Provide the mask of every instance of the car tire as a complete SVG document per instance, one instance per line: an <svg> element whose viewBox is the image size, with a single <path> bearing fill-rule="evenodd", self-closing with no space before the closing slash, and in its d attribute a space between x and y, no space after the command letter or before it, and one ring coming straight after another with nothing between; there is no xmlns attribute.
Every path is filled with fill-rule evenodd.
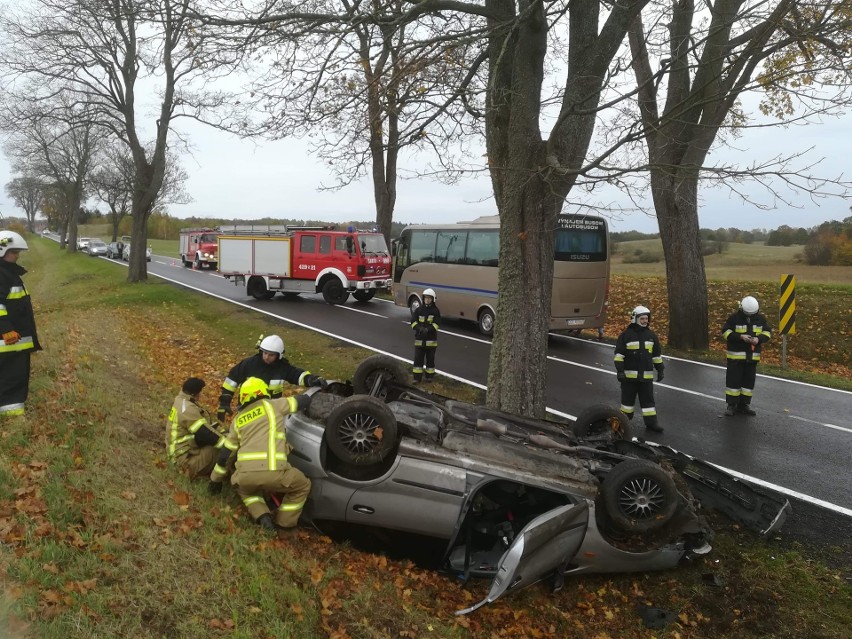
<svg viewBox="0 0 852 639"><path fill-rule="evenodd" d="M378 376L383 376L386 380L401 384L407 384L409 380L409 372L402 362L392 357L381 354L377 354L364 359L354 373L352 381L354 393L369 396Z"/></svg>
<svg viewBox="0 0 852 639"><path fill-rule="evenodd" d="M495 321L495 317L494 313L489 307L481 309L477 317L477 323L481 334L490 337L493 335Z"/></svg>
<svg viewBox="0 0 852 639"><path fill-rule="evenodd" d="M375 290L357 290L352 294L356 301L363 302L367 302L371 300L375 295Z"/></svg>
<svg viewBox="0 0 852 639"><path fill-rule="evenodd" d="M601 493L605 512L614 526L623 532L648 533L661 529L671 520L677 509L679 497L674 481L659 465L647 460L634 459L621 462L608 473L601 484Z"/></svg>
<svg viewBox="0 0 852 639"><path fill-rule="evenodd" d="M324 299L328 304L333 305L343 304L348 300L349 294L345 289L340 281L337 277L332 277L326 281L322 288L322 295Z"/></svg>
<svg viewBox="0 0 852 639"><path fill-rule="evenodd" d="M311 396L311 402L305 414L312 419L325 423L328 418L335 408L337 408L346 398L342 396L326 392L318 392Z"/></svg>
<svg viewBox="0 0 852 639"><path fill-rule="evenodd" d="M632 436L632 430L626 415L619 410L605 404L597 404L584 409L578 416L571 428L574 435L581 439L630 440Z"/></svg>
<svg viewBox="0 0 852 639"><path fill-rule="evenodd" d="M346 399L331 411L326 421L325 436L329 452L344 464L361 467L379 464L396 449L398 431L395 417L389 407L380 400L373 397L362 395L356 395Z"/></svg>

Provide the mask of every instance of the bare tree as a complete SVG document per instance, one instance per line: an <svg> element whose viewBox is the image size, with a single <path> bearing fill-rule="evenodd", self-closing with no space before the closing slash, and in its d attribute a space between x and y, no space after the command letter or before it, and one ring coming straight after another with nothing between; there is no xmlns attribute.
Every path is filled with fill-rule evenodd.
<svg viewBox="0 0 852 639"><path fill-rule="evenodd" d="M128 281L135 282L147 279L145 248L147 244L146 225L163 183L170 126L183 101L182 90L189 91L191 79L210 70L193 52L189 37L193 25L187 14L192 0L32 0L22 7L8 12L0 22L5 42L0 61L12 77L31 79L29 98L35 102L55 92L58 84L66 85L79 102L94 105L93 119L126 144L133 159L134 181L130 210L133 222L133 238ZM152 108L155 113L147 127L141 123L147 108ZM157 95L151 104L146 104L145 97Z"/></svg>
<svg viewBox="0 0 852 639"><path fill-rule="evenodd" d="M85 108L81 108L69 102L67 94L63 92L49 99L34 103L10 93L4 95L3 124L14 129L9 133L4 149L14 168L20 173L40 177L50 184L60 216L60 246L64 247L67 239L70 251L76 251L77 217L85 196L86 180L96 148L103 134L94 124Z"/></svg>
<svg viewBox="0 0 852 639"><path fill-rule="evenodd" d="M777 113L781 122L804 118L826 112L848 102L850 52L848 45L852 15L849 2L779 0L775 2L716 1L705 13L691 0L662 3L651 15L650 27L638 16L630 29L629 39L638 91L638 103L650 169L651 191L665 251L670 320L669 342L678 348L701 349L708 347L708 305L706 279L699 236L698 187L702 175L731 183L747 178L760 179L772 175L819 196L819 181L809 177L806 171L788 170L786 160L780 158L773 167L707 167L706 159L719 134L745 123L745 116L737 107L737 100L744 92L760 88L769 90L763 111Z"/></svg>
<svg viewBox="0 0 852 639"><path fill-rule="evenodd" d="M132 156L125 144L117 143L106 148L96 161L97 166L92 175L91 180L93 195L107 205L112 229L112 241L116 241L120 223L124 216L130 214L134 187L135 167ZM170 203L187 203L193 201L184 188L188 177L186 172L172 153L167 153L166 166L162 185L151 211L162 209Z"/></svg>
<svg viewBox="0 0 852 639"><path fill-rule="evenodd" d="M649 0L617 0L608 3L529 0L488 0L484 3L455 0L429 0L405 4L400 15L388 17L378 10L356 14L353 10L332 13L313 2L291 2L284 5L271 1L257 3L258 11L229 22L256 26L275 23L279 31L289 30L298 34L335 29L342 33L362 24L399 28L411 24L407 52L432 45L436 41L465 43L479 37L489 66L484 104L487 160L501 222L498 313L489 366L487 402L490 406L521 414L543 415L545 404L547 334L553 273L553 244L556 219L579 176L597 166L586 158L611 64L632 22ZM549 45L562 40L568 67L554 100L544 83ZM558 113L546 134L541 133L544 110L549 102L558 103ZM463 76L451 99L465 102L470 76ZM416 28L430 20L444 21L440 35L425 29L422 38ZM435 104L434 115L446 110L445 103Z"/></svg>
<svg viewBox="0 0 852 639"><path fill-rule="evenodd" d="M282 21L268 14L280 3L263 2L250 14L230 2L213 2L220 14L204 18L211 27L198 42L214 52L230 45L242 54L254 79L240 97L225 101L216 113L200 115L205 121L243 136L263 136L275 139L290 136L310 136L312 152L322 157L337 181L327 189L340 189L368 174L372 182L377 224L389 242L401 155L406 150L432 149L443 165L442 179L451 180L459 175L454 166L468 134L478 130L479 120L470 116L481 85L474 91L485 58L483 42L466 14L422 15L414 25L403 19L409 3L402 0L371 3L326 1L314 3L312 18L302 23L296 16ZM468 38L444 38L448 30L456 34L468 32Z"/></svg>
<svg viewBox="0 0 852 639"><path fill-rule="evenodd" d="M14 178L4 186L8 196L13 200L16 205L24 211L26 216L28 229L31 233L35 231L34 225L36 216L41 208L46 186L41 177L29 175Z"/></svg>

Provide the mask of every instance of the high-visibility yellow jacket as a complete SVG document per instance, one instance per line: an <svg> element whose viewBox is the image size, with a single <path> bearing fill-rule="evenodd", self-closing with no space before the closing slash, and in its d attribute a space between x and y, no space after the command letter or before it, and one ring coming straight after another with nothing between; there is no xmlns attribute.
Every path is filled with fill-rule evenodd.
<svg viewBox="0 0 852 639"><path fill-rule="evenodd" d="M201 406L189 395L182 391L176 396L167 421L165 437L168 460L177 461L183 456L206 445L213 445L220 448L224 443L224 437L216 430L210 412Z"/></svg>
<svg viewBox="0 0 852 639"><path fill-rule="evenodd" d="M299 408L295 397L283 397L276 399L260 399L245 406L234 416L229 432L224 441L224 447L236 453L236 467L234 478L244 472L285 470L287 466L288 445L286 440L285 417ZM220 482L226 473L221 454L219 461L211 474L211 480Z"/></svg>

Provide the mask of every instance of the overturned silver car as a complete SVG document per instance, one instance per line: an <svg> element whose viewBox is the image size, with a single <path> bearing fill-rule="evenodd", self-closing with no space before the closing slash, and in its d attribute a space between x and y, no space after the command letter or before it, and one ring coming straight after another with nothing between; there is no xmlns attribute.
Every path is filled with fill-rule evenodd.
<svg viewBox="0 0 852 639"><path fill-rule="evenodd" d="M441 568L462 578L487 577L493 580L487 599L458 614L470 612L510 591L550 577L559 588L567 574L645 571L672 568L688 555L709 553L712 532L703 514L707 510L718 510L744 526L764 535L780 527L790 507L786 499L737 479L711 465L667 447L632 440L625 416L609 406L594 406L583 412L573 425L519 417L437 395L407 384L408 373L399 361L378 354L362 362L350 383L331 383L326 390L311 389L312 403L306 414L292 414L287 421L287 438L294 448L289 461L313 481L302 519L319 524L324 521L345 522L425 535L447 541Z"/></svg>

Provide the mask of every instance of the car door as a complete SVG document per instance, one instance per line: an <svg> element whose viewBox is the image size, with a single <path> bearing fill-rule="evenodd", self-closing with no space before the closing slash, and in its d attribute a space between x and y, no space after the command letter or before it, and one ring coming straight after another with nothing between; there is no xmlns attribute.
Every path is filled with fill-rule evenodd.
<svg viewBox="0 0 852 639"><path fill-rule="evenodd" d="M388 474L374 482L360 485L349 501L346 513L347 522L415 533L449 540L457 521L465 498L466 480L466 471L440 462L400 454L397 462Z"/></svg>
<svg viewBox="0 0 852 639"><path fill-rule="evenodd" d="M523 528L503 555L499 562L496 575L486 598L473 606L456 612L457 615L464 615L496 600L508 591L519 589L538 581L555 571L577 553L585 536L589 514L588 503L582 501L575 504L566 504L539 515Z"/></svg>

